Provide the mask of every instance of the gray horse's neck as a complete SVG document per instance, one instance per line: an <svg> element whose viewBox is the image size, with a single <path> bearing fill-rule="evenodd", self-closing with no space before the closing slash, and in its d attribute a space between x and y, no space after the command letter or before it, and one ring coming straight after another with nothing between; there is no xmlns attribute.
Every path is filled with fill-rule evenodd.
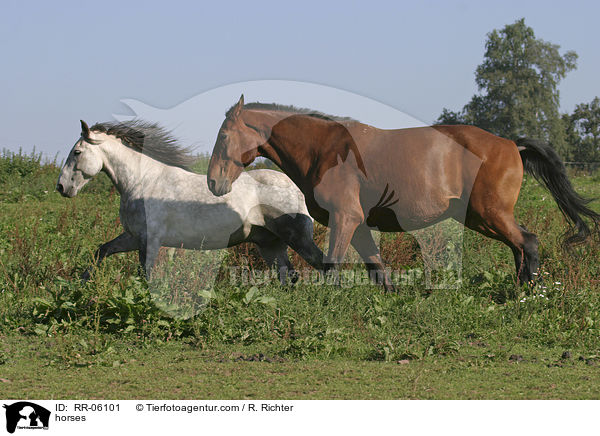
<svg viewBox="0 0 600 436"><path fill-rule="evenodd" d="M113 139L109 139L101 144L104 155L103 164L103 170L112 181L122 197L143 197L145 188L149 182L155 182L162 172L167 166L153 159L122 144L119 140Z"/></svg>

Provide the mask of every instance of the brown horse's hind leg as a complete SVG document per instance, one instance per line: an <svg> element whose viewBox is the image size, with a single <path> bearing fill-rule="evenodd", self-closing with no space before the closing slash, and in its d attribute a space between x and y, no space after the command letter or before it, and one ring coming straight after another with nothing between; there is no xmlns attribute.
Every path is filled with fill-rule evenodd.
<svg viewBox="0 0 600 436"><path fill-rule="evenodd" d="M483 217L472 211L468 211L465 226L482 234L489 237L503 242L510 247L513 253L518 279L520 283L528 283L536 279L539 266L538 248L538 244L536 236L519 226L516 222L513 215L508 213L500 213L488 212Z"/></svg>
<svg viewBox="0 0 600 436"><path fill-rule="evenodd" d="M538 241L536 235L521 228L524 241L523 246L523 255L521 255L521 251L519 249L519 260L513 249L513 254L515 254L515 263L516 265L518 278L520 283L529 283L536 280L538 277L539 262L538 247Z"/></svg>
<svg viewBox="0 0 600 436"><path fill-rule="evenodd" d="M364 225L360 225L356 230L352 239L351 244L357 251L365 263L371 279L378 284L383 284L385 291L393 291L394 287L382 261L379 250L374 241L368 227Z"/></svg>

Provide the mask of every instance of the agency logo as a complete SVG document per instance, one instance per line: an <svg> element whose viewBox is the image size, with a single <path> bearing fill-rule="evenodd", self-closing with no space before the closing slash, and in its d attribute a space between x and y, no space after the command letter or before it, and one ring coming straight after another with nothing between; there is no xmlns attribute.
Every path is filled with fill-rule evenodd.
<svg viewBox="0 0 600 436"><path fill-rule="evenodd" d="M7 405L2 405L6 410L6 428L9 433L14 433L16 429L48 429L50 416L51 412L43 407L31 402L22 401Z"/></svg>

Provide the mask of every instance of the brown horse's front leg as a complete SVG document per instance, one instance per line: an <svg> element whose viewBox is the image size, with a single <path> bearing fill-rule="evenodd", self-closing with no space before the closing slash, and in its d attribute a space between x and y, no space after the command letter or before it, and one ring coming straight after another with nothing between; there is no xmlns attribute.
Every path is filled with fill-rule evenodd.
<svg viewBox="0 0 600 436"><path fill-rule="evenodd" d="M371 279L376 283L383 285L386 291L394 291L394 287L389 274L385 269L379 250L373 239L369 228L365 225L360 225L356 230L352 239L351 244L357 251L365 263Z"/></svg>
<svg viewBox="0 0 600 436"><path fill-rule="evenodd" d="M360 218L351 214L335 212L330 214L330 219L329 226L331 230L328 255L325 264L325 272L333 269L336 273L336 279L339 272L339 266L343 261L355 231L361 221Z"/></svg>

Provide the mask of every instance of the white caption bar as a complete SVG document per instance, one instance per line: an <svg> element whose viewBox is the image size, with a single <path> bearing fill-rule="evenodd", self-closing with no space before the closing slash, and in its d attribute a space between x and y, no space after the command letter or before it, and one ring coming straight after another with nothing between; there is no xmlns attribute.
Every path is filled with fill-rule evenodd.
<svg viewBox="0 0 600 436"><path fill-rule="evenodd" d="M148 435L183 434L256 434L304 434L309 430L318 434L374 434L391 430L396 434L448 434L454 430L463 435L472 434L501 435L531 432L535 434L570 434L597 429L597 402L575 401L354 401L264 401L260 400L236 401L182 401L160 400L96 401L0 400L4 406L0 434L31 435L92 435L123 434L127 431Z"/></svg>

